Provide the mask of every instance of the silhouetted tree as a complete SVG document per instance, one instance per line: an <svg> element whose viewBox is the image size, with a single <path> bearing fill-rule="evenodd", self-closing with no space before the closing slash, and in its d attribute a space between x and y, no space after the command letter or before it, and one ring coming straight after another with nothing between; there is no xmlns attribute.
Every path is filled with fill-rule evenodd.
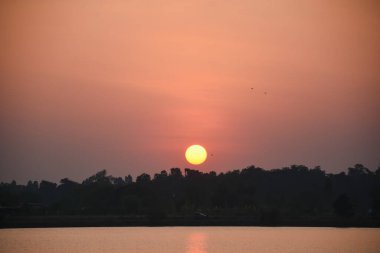
<svg viewBox="0 0 380 253"><path fill-rule="evenodd" d="M170 171L170 175L173 177L178 178L182 178L183 176L181 170L178 168L172 168Z"/></svg>
<svg viewBox="0 0 380 253"><path fill-rule="evenodd" d="M372 173L369 169L365 167L361 164L357 164L352 168L348 168L348 175L351 176L358 176L372 174Z"/></svg>
<svg viewBox="0 0 380 253"><path fill-rule="evenodd" d="M157 180L164 179L168 177L168 175L166 171L167 170L163 170L158 174L157 172L154 176L154 179Z"/></svg>
<svg viewBox="0 0 380 253"><path fill-rule="evenodd" d="M150 175L145 173L142 174L138 176L137 175L136 182L137 183L147 183L151 181Z"/></svg>
<svg viewBox="0 0 380 253"><path fill-rule="evenodd" d="M38 181L33 181L33 183L30 179L27 184L27 186L26 186L28 191L37 192L39 188L39 186Z"/></svg>
<svg viewBox="0 0 380 253"><path fill-rule="evenodd" d="M125 177L125 182L127 185L132 184L133 180L131 175L129 175Z"/></svg>
<svg viewBox="0 0 380 253"><path fill-rule="evenodd" d="M102 183L110 183L110 181L108 177L106 177L107 171L105 170L101 170L94 175L88 178L83 181L83 184Z"/></svg>

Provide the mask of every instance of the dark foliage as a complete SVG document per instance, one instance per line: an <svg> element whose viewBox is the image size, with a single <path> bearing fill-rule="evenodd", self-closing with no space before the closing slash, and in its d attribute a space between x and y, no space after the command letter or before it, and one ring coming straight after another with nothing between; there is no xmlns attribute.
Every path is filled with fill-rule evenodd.
<svg viewBox="0 0 380 253"><path fill-rule="evenodd" d="M108 176L105 170L101 171L79 183L66 178L62 179L58 185L44 180L39 183L30 181L25 185L17 185L16 182L0 184L0 208L1 216L64 215L119 215L133 217L145 217L153 222L170 217L183 217L223 219L238 218L242 224L246 222L267 225L293 224L299 221L322 221L357 219L378 222L380 213L380 167L376 172L372 172L360 164L348 169L348 173L327 174L319 167L311 169L301 165L295 165L281 169L267 170L253 166L240 170L236 170L218 174L214 172L205 173L186 168L183 175L179 168L172 168L169 173L164 170L152 177L145 173L137 177L134 183L130 174L124 178Z"/></svg>
<svg viewBox="0 0 380 253"><path fill-rule="evenodd" d="M337 215L344 217L349 217L353 215L353 206L349 198L346 194L341 194L336 200L333 204L334 210Z"/></svg>

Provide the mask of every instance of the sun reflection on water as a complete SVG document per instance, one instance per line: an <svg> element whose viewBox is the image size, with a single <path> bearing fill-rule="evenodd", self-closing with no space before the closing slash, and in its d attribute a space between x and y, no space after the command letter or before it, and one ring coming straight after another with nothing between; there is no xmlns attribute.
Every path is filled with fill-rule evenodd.
<svg viewBox="0 0 380 253"><path fill-rule="evenodd" d="M204 233L191 233L187 239L187 243L186 247L187 249L186 253L207 253L206 247L207 241L207 235Z"/></svg>

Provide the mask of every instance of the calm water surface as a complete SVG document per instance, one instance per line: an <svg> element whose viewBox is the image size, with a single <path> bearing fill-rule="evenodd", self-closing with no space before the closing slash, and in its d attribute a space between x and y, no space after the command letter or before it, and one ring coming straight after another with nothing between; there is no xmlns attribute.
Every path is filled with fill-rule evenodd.
<svg viewBox="0 0 380 253"><path fill-rule="evenodd" d="M275 228L253 227L174 227L152 228L137 227L139 228L55 228L33 229L6 229L0 230L0 252L13 252L17 253L30 252L42 253L91 252L97 253L104 252L118 253L122 252L151 253L155 252L164 253L244 253L248 252L271 253L287 252L296 253L326 253L347 252L358 253L362 252L375 253L380 253L380 229L354 228Z"/></svg>

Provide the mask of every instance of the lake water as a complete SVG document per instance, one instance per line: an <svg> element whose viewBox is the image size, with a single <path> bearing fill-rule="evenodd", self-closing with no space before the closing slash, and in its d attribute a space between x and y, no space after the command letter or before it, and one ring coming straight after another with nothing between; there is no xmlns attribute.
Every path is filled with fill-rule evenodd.
<svg viewBox="0 0 380 253"><path fill-rule="evenodd" d="M72 253L76 252L109 253L129 252L134 253L151 253L156 252L165 253L249 253L255 252L262 253L317 253L363 253L380 253L380 229L354 228L294 228L284 227L280 228L254 227L162 227L158 228L144 227L128 227L126 228L59 228L15 229L0 229L0 252L13 253L33 252L40 253Z"/></svg>

